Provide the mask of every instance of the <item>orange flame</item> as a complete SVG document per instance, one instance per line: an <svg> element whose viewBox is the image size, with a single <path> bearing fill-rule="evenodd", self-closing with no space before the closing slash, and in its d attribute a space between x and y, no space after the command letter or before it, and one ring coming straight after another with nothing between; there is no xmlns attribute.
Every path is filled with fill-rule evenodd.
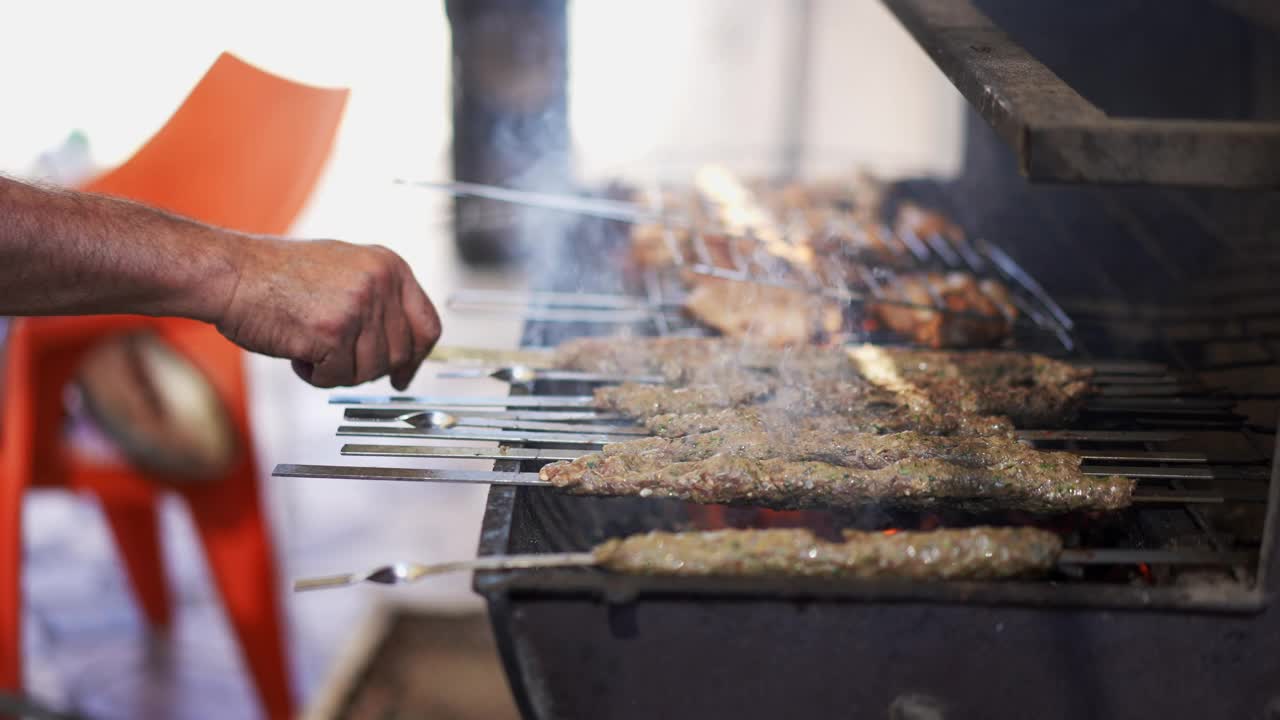
<svg viewBox="0 0 1280 720"><path fill-rule="evenodd" d="M1146 563L1139 563L1138 568L1139 574L1149 583L1154 583L1154 578L1150 568Z"/></svg>
<svg viewBox="0 0 1280 720"><path fill-rule="evenodd" d="M891 528L883 531L883 535L889 536L894 535L900 532L900 530L896 528Z"/></svg>

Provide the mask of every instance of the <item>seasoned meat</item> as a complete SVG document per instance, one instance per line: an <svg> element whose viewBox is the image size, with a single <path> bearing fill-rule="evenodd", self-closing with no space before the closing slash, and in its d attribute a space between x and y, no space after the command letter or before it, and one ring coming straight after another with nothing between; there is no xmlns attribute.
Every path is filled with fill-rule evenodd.
<svg viewBox="0 0 1280 720"><path fill-rule="evenodd" d="M889 578L915 580L986 580L1012 578L1043 573L1054 567L1063 545L1058 535L1034 528L999 528L983 526L963 529L943 529L925 532L907 531L893 533L845 531L843 543L824 542L805 529L732 530L674 533L657 531L604 542L592 551L597 565L614 572L649 575L714 576L797 576L835 578Z"/></svg>
<svg viewBox="0 0 1280 720"><path fill-rule="evenodd" d="M778 186L745 182L721 167L705 167L697 173L695 188L681 195L668 193L657 200L640 199L656 210L680 212L692 225L637 224L632 231L632 255L638 266L653 268L687 267L697 264L748 272L752 277L799 281L794 289L688 274L690 293L685 308L690 316L728 336L753 338L784 346L829 337L843 328L842 304L802 290L806 274L836 268L848 278L863 277L868 265L910 271L910 255L900 237L921 241L938 237L956 246L965 241L963 230L939 213L903 203L892 233L876 219L879 192L856 180ZM866 306L867 314L892 331L930 347L988 346L1007 338L1017 314L1006 287L994 280L981 280L965 272L907 274L894 279L884 288L886 301Z"/></svg>
<svg viewBox="0 0 1280 720"><path fill-rule="evenodd" d="M701 503L750 505L779 509L852 509L872 504L917 509L944 507L971 510L1022 510L1039 513L1057 513L1081 510L1112 510L1128 506L1134 482L1124 477L1094 478L1056 466L977 468L936 459L902 460L871 470L811 461L762 460L718 454L705 459L652 466L635 456L601 454L545 466L540 472L543 479L571 493L604 496L665 497Z"/></svg>
<svg viewBox="0 0 1280 720"><path fill-rule="evenodd" d="M918 344L934 348L959 347L980 347L998 344L1011 335L1018 313L1005 286L997 281L977 278L971 274L958 272L926 272L898 275L880 287L881 302L868 303L867 310L869 316L880 321L887 329L909 338Z"/></svg>
<svg viewBox="0 0 1280 720"><path fill-rule="evenodd" d="M587 337L566 341L556 348L550 364L557 368L611 374L658 374L677 384L695 384L715 381L725 369L766 370L793 376L816 374L828 377L858 378L858 368L847 355L837 350L808 346L778 347L740 338L701 338L679 337L652 338Z"/></svg>
<svg viewBox="0 0 1280 720"><path fill-rule="evenodd" d="M941 213L927 209L915 203L903 202L898 207L894 225L894 231L900 235L910 235L924 241L933 236L940 237L954 247L967 242L963 229Z"/></svg>
<svg viewBox="0 0 1280 720"><path fill-rule="evenodd" d="M653 385L625 383L620 385L599 387L594 390L595 406L600 409L619 413L635 418L643 418L655 415L737 407L749 405L765 398L772 391L768 385L698 385L676 388L663 385Z"/></svg>
<svg viewBox="0 0 1280 720"><path fill-rule="evenodd" d="M656 468L664 464L704 459L719 454L761 460L816 461L863 469L878 469L900 461L914 459L939 459L970 467L997 469L1023 467L1042 473L1060 473L1072 478L1080 472L1081 457L1073 453L1037 450L1010 437L934 436L908 431L882 435L824 429L802 429L787 425L771 428L730 428L676 437L651 437L605 445L601 453L606 456L631 455Z"/></svg>
<svg viewBox="0 0 1280 720"><path fill-rule="evenodd" d="M773 430L779 428L793 428L797 431L822 431L844 433L892 433L911 430L927 435L948 435L980 437L1010 435L1014 429L1006 418L960 414L916 413L902 406L883 407L869 404L865 413L854 412L842 415L808 415L767 403L757 406L683 413L674 412L644 417L641 423L656 435L671 438L717 430Z"/></svg>
<svg viewBox="0 0 1280 720"><path fill-rule="evenodd" d="M1092 392L1091 371L1037 354L1008 351L926 351L863 345L848 350L807 347L776 349L738 340L685 338L653 339L606 338L572 341L559 348L553 361L558 367L616 374L660 374L675 385L698 387L698 396L711 395L710 388L722 388L714 394L737 399L695 403L675 400L658 405L647 396L637 403L629 398L634 394L665 396L669 390L620 387L596 391L602 405L643 418L656 414L701 412L769 400L772 404L802 414L898 413L917 414L936 425L938 421L980 427L987 423L977 416L1006 416L1020 427L1059 426L1072 421ZM909 429L913 426L894 423L897 429Z"/></svg>
<svg viewBox="0 0 1280 720"><path fill-rule="evenodd" d="M844 321L842 305L826 297L798 289L698 275L691 283L692 289L682 307L689 316L727 336L760 338L771 345L784 346L823 342L841 332Z"/></svg>
<svg viewBox="0 0 1280 720"><path fill-rule="evenodd" d="M671 437L727 427L774 426L791 426L810 429L822 427L842 432L882 433L909 430L938 435L976 435L1007 434L1012 428L1006 419L961 412L943 412L931 407L913 407L896 396L874 388L860 392L856 385L834 383L827 394L805 387L785 387L770 396L768 386L745 383L726 386L702 385L678 388L659 385L627 384L597 388L594 393L596 407L640 420L656 434Z"/></svg>
<svg viewBox="0 0 1280 720"><path fill-rule="evenodd" d="M883 386L892 386L898 381L917 390L937 406L963 412L1008 416L1017 426L1026 427L1063 425L1074 419L1092 392L1092 371L1037 354L1009 351L986 351L952 352L907 350L864 345L849 351L864 377Z"/></svg>

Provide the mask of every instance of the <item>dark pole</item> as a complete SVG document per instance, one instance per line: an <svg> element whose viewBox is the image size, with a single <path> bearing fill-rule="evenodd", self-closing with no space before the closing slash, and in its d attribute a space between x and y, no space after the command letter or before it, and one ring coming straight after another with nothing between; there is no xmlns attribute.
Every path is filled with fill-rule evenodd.
<svg viewBox="0 0 1280 720"><path fill-rule="evenodd" d="M566 191L569 185L567 99L567 23L566 0L445 0L452 31L453 168L455 180L550 192ZM455 203L455 240L463 260L472 265L496 265L509 263L522 257L521 228L529 213L511 205L478 198L456 198Z"/></svg>

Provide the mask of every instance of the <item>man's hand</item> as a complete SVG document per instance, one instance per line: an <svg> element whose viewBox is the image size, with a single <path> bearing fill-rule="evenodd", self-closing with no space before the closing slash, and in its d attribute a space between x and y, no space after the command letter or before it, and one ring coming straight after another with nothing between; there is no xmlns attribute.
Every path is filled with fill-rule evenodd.
<svg viewBox="0 0 1280 720"><path fill-rule="evenodd" d="M295 373L319 388L358 384L390 373L393 386L404 390L442 332L437 312L407 265L397 254L383 247L354 245L337 241L291 241L257 238L241 246L235 284L215 325L227 338L250 351L292 359Z"/></svg>

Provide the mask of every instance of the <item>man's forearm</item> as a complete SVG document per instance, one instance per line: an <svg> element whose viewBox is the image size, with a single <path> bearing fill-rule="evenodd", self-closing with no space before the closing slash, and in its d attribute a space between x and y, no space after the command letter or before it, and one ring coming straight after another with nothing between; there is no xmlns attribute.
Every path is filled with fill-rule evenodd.
<svg viewBox="0 0 1280 720"><path fill-rule="evenodd" d="M0 177L0 315L128 313L183 316L215 322L235 292L240 254L248 238L122 200L64 190L47 189Z"/></svg>
<svg viewBox="0 0 1280 720"><path fill-rule="evenodd" d="M100 314L115 313L180 316L213 323L223 335L247 350L293 360L297 372L310 383L327 387L365 382L389 373L394 386L403 390L440 335L439 317L405 261L386 248L327 240L300 242L226 231L125 201L81 193L37 187L0 177L0 315Z"/></svg>

